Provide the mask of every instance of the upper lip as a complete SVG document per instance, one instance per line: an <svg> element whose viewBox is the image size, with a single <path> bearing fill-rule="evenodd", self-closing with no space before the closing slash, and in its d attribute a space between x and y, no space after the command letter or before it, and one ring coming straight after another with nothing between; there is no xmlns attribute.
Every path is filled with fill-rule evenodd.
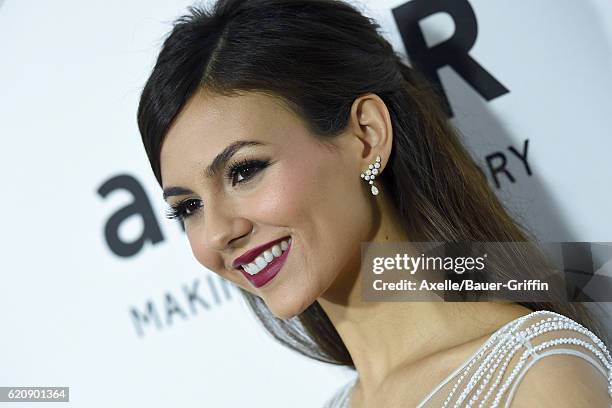
<svg viewBox="0 0 612 408"><path fill-rule="evenodd" d="M259 255L264 251L269 248L289 238L288 235L284 237L280 238L262 245L256 247L249 250L242 255L238 257L233 261L232 266L233 268L237 269L244 265L252 262Z"/></svg>

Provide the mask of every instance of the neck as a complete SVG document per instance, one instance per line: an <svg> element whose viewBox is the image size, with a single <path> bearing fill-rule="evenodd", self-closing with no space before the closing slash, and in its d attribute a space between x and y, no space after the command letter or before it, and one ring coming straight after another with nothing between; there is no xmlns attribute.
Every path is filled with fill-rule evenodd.
<svg viewBox="0 0 612 408"><path fill-rule="evenodd" d="M361 293L361 281L358 269L344 274L341 282L318 299L320 304L337 330L352 358L359 376L359 386L363 395L373 395L392 374L423 364L430 367L435 362L451 361L447 357L455 351L477 349L464 346L470 344L478 346L505 323L530 312L528 308L512 303L474 302L364 302ZM377 242L409 240L405 232L399 229L396 214L389 203L379 199L380 223L373 240Z"/></svg>

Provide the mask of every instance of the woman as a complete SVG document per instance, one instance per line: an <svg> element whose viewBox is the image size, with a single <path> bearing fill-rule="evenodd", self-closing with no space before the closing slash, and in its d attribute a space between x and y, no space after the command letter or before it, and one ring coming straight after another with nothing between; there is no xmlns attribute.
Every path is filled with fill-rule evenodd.
<svg viewBox="0 0 612 408"><path fill-rule="evenodd" d="M164 44L141 98L137 117L142 139L154 173L171 208L169 216L183 221L193 254L202 265L237 285L264 325L282 343L311 358L356 369L357 377L338 393L335 404L354 407L464 406L497 406L511 401L513 407L546 407L608 406L612 400L607 388L612 361L602 340L602 331L583 306L554 299L544 303L498 302L363 302L358 276L361 242L426 241L528 241L529 234L512 220L487 184L443 114L437 96L416 72L402 63L388 42L379 33L377 24L346 3L332 0L219 0L210 10L194 8L178 21ZM520 363L523 350L533 359L527 375L509 375ZM576 343L536 347L544 341L566 338L582 340ZM521 279L530 273L528 266L506 272ZM571 351L543 358L545 350L555 349Z"/></svg>

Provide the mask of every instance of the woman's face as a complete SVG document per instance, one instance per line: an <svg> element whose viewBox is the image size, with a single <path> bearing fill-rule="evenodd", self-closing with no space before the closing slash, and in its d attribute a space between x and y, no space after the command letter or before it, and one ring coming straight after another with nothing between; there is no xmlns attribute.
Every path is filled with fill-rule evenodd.
<svg viewBox="0 0 612 408"><path fill-rule="evenodd" d="M173 208L181 202L186 213L185 229L194 256L203 266L263 299L273 314L281 318L289 318L301 312L332 287L343 272L359 270L360 242L367 240L371 226L371 199L360 175L365 162L362 156L364 144L350 132L323 143L309 132L299 118L270 96L254 93L245 93L236 97L225 97L200 91L189 100L170 129L161 150L161 171L166 200ZM233 266L234 260L254 248L283 239L292 239L286 251L272 250L272 262L257 273L253 275ZM259 142L241 147L210 177L205 170L217 155L233 142ZM246 167L232 167L249 161Z"/></svg>

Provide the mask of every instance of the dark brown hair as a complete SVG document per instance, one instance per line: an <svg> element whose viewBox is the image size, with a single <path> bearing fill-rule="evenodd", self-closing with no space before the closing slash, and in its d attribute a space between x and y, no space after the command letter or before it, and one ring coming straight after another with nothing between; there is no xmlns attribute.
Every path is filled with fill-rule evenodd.
<svg viewBox="0 0 612 408"><path fill-rule="evenodd" d="M374 20L363 15L352 5L337 0L220 0L208 8L190 8L188 14L178 19L164 44L142 94L138 110L138 123L143 143L155 176L161 186L160 161L161 144L172 122L188 99L201 88L223 95L235 95L239 92L260 92L278 98L293 110L317 137L331 138L343 132L347 125L353 100L362 95L374 92L384 101L390 113L394 135L392 151L384 173L379 177L401 217L402 226L415 241L527 241L533 239L528 231L515 222L490 188L485 178L461 143L458 132L451 126L441 107L439 95L418 72L401 62L401 58L379 32L380 27ZM339 335L317 301L299 315L289 320L281 320L272 315L260 298L241 289L245 298L265 327L278 341L307 356L321 361L354 367L352 359ZM540 303L520 303L532 310L552 310L576 320L606 341L603 331L583 304L568 302L559 297ZM507 272L524 280L531 273L526 262L523 269L513 269Z"/></svg>

